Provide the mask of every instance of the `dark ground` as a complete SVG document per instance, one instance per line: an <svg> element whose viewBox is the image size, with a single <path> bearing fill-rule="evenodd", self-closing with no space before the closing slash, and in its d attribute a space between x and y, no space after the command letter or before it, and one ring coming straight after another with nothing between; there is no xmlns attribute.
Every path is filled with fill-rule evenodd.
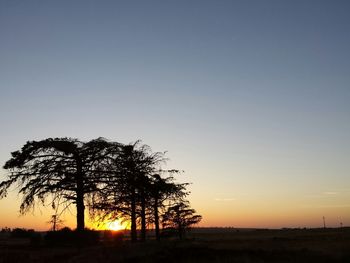
<svg viewBox="0 0 350 263"><path fill-rule="evenodd" d="M17 262L26 263L43 262L53 263L60 262L83 263L98 262L104 263L117 262L164 262L168 263L177 262L236 262L240 263L265 262L350 262L350 228L335 229L249 230L219 229L194 229L186 241L170 240L164 240L159 243L152 240L142 243L131 244L127 241L109 241L101 244L79 248L70 245L50 246L36 240L18 238L0 237L0 263L8 263Z"/></svg>

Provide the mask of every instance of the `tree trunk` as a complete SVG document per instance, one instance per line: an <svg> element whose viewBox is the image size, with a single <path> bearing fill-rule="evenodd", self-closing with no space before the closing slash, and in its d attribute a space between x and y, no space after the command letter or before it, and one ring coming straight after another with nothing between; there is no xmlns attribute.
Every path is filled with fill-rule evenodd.
<svg viewBox="0 0 350 263"><path fill-rule="evenodd" d="M56 229L57 216L55 215L52 216L53 222L53 230L55 233Z"/></svg>
<svg viewBox="0 0 350 263"><path fill-rule="evenodd" d="M137 240L137 235L136 218L136 196L135 189L132 189L131 202L131 240L132 242L136 242Z"/></svg>
<svg viewBox="0 0 350 263"><path fill-rule="evenodd" d="M144 241L146 240L146 203L144 193L142 193L141 200L141 240Z"/></svg>
<svg viewBox="0 0 350 263"><path fill-rule="evenodd" d="M76 197L77 217L77 231L79 232L83 232L85 228L84 213L85 209L84 202L84 183L83 179L82 165L81 161L78 157L77 160L77 169L76 180L77 186L76 193Z"/></svg>
<svg viewBox="0 0 350 263"><path fill-rule="evenodd" d="M181 220L180 210L179 212L177 209L176 213L177 211L177 216L176 214L177 219L176 220L178 225L178 229L179 239L182 240L183 238L183 228Z"/></svg>
<svg viewBox="0 0 350 263"><path fill-rule="evenodd" d="M158 198L156 197L154 201L154 218L155 230L156 240L159 241L160 241L160 237L159 222L158 205Z"/></svg>
<svg viewBox="0 0 350 263"><path fill-rule="evenodd" d="M183 225L179 224L178 229L179 239L182 240L183 238L183 233L182 226Z"/></svg>

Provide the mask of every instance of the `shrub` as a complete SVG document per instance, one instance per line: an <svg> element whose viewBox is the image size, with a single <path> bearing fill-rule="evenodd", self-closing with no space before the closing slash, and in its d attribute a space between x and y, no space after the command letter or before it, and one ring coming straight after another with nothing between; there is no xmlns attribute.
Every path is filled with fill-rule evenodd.
<svg viewBox="0 0 350 263"><path fill-rule="evenodd" d="M58 231L50 231L46 233L45 240L46 244L51 245L78 245L76 246L84 245L88 245L95 244L99 242L99 234L97 231L87 230L81 233L76 231L72 231L70 228L66 227Z"/></svg>

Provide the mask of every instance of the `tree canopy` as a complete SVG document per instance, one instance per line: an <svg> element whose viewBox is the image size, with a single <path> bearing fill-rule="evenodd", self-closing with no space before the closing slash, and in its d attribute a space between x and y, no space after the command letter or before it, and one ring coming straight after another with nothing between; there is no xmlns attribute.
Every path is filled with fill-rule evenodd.
<svg viewBox="0 0 350 263"><path fill-rule="evenodd" d="M182 239L187 230L192 226L200 222L202 218L202 216L194 214L197 212L195 210L190 208L189 204L186 200L185 202L180 202L172 206L168 207L167 211L163 214L162 219L163 229L176 230L178 233L180 239Z"/></svg>
<svg viewBox="0 0 350 263"><path fill-rule="evenodd" d="M85 227L84 211L87 205L92 217L97 217L102 220L125 219L131 222L131 237L134 242L137 238L137 228L141 227L141 239L145 240L147 225L154 224L156 237L159 241L159 221L165 210L177 203L185 202L185 197L189 194L186 190L187 183L176 183L173 175L181 171L175 169L169 170L163 168L167 160L163 152L153 152L149 146L142 144L139 140L131 144L123 144L100 138L86 142L71 138L49 138L41 141L29 141L19 150L12 153L12 158L5 163L4 168L9 171L7 179L0 183L0 198L5 197L9 188L14 185L18 187L18 191L23 197L19 212L25 214L38 203L46 205L48 199L53 208L60 206L64 209L74 204L77 212L77 231L83 231Z"/></svg>

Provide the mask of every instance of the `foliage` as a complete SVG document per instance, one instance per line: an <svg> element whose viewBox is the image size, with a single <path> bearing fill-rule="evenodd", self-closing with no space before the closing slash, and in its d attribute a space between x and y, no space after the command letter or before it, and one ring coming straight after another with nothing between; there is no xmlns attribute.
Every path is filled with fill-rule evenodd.
<svg viewBox="0 0 350 263"><path fill-rule="evenodd" d="M84 143L76 139L66 138L51 138L40 141L30 141L25 144L20 151L16 151L12 153L12 158L5 163L4 168L10 171L8 178L0 184L0 197L6 196L8 188L13 185L17 185L19 193L23 195L20 211L23 214L32 209L37 202L44 204L47 199L51 198L51 204L54 209L58 206L62 206L64 210L74 203L77 208L77 229L80 231L84 230L84 212L85 206L84 202L91 194L97 190L98 182L97 177L107 170L101 169L101 162L110 144L101 138Z"/></svg>
<svg viewBox="0 0 350 263"><path fill-rule="evenodd" d="M5 197L9 188L14 185L23 197L19 212L23 214L33 209L36 204L51 205L55 211L51 221L54 230L56 230L60 215L73 204L77 211L77 231L82 233L85 227L84 215L85 207L89 209L92 218L97 218L102 221L120 219L128 220L131 224L131 237L133 241L137 241L137 228L141 228L141 239L145 240L147 227L153 224L156 232L156 240L160 238L160 219L164 210L177 207L173 204L186 203L185 197L189 194L186 190L187 183L177 184L173 176L181 171L173 169L169 170L162 168L167 160L164 152L153 152L150 147L138 141L126 145L116 142L111 142L101 138L85 142L70 138L50 138L40 141L29 141L18 151L12 152L12 158L5 163L4 168L9 171L8 178L0 183L0 198ZM184 230L201 219L197 216L193 217L191 222L190 217L183 215L187 221L183 225ZM171 216L169 209L162 219ZM61 230L58 236L66 232Z"/></svg>
<svg viewBox="0 0 350 263"><path fill-rule="evenodd" d="M92 215L103 221L111 221L122 218L128 220L131 224L131 237L134 242L137 238L137 226L141 226L141 238L143 241L146 237L146 228L150 223L155 225L157 239L159 239L159 210L165 207L165 200L169 203L184 197L187 193L185 189L186 184L175 184L173 176L162 177L161 174L173 174L181 172L177 170L166 170L162 169L162 165L166 163L165 154L160 152L152 152L150 147L137 141L136 143L126 145L118 146L120 150L117 155L111 156L114 161L110 169L111 173L105 180L101 189L95 194Z"/></svg>
<svg viewBox="0 0 350 263"><path fill-rule="evenodd" d="M179 203L174 205L168 208L166 212L164 214L162 218L163 229L168 230L177 230L180 239L182 239L185 233L191 226L196 224L200 222L202 218L203 217L199 215L195 215L195 210L190 208L189 203L187 202L181 202Z"/></svg>
<svg viewBox="0 0 350 263"><path fill-rule="evenodd" d="M51 231L47 232L44 238L47 245L53 245L86 245L97 244L99 241L99 232L97 231L90 230L86 230L82 233L76 232L78 231L72 231L70 228L66 227L58 231Z"/></svg>
<svg viewBox="0 0 350 263"><path fill-rule="evenodd" d="M11 232L11 237L18 238L28 238L32 237L34 233L35 233L33 229L16 228L14 228Z"/></svg>

